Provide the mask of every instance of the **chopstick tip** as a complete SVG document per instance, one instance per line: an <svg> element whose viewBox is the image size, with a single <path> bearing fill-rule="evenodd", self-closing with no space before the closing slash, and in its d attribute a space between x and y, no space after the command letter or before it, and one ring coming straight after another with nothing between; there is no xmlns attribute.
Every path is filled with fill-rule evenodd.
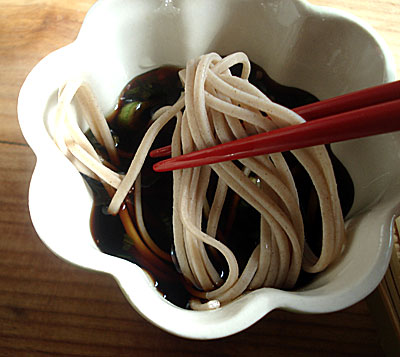
<svg viewBox="0 0 400 357"><path fill-rule="evenodd" d="M152 158L156 158L170 156L171 154L171 146L169 145L167 146L166 146L150 151L149 156Z"/></svg>
<svg viewBox="0 0 400 357"><path fill-rule="evenodd" d="M168 160L162 160L164 161L160 161L154 164L153 165L153 171L158 172L166 172L172 170L168 168L168 163L164 162Z"/></svg>

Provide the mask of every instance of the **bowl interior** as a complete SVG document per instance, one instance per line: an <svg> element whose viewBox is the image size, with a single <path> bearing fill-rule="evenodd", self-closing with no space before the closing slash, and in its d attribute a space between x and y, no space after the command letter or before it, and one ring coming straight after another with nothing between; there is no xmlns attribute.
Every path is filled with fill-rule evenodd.
<svg viewBox="0 0 400 357"><path fill-rule="evenodd" d="M391 244L391 221L398 212L398 192L395 180L399 173L398 156L400 139L398 134L390 134L332 145L333 150L348 170L355 184L355 202L347 221L349 243L342 259L300 291L288 292L272 289L255 291L216 311L196 312L179 309L161 298L144 272L135 265L99 252L91 237L89 223L92 200L90 193L80 176L56 148L51 139L57 86L71 76L82 75L92 87L104 112L112 110L119 93L127 82L136 75L164 64L183 65L190 58L212 51L222 54L243 51L280 83L305 89L322 99L374 85L394 79L394 66L385 46L369 27L342 13L309 5L302 1L278 1L212 0L167 2L152 0L98 1L88 14L77 39L74 43L46 57L30 74L21 91L18 110L22 131L38 158L30 189L30 210L33 223L41 239L59 256L81 266L113 274L131 303L145 317L157 325L175 334L193 338L216 338L237 332L252 324L272 309L277 307L306 312L327 312L347 307L371 292L380 281L388 264ZM56 206L58 210L47 210Z"/></svg>

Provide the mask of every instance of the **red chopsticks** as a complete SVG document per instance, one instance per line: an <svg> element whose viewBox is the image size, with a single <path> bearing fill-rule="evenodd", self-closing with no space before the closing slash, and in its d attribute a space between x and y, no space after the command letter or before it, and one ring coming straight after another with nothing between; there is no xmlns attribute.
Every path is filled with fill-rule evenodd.
<svg viewBox="0 0 400 357"><path fill-rule="evenodd" d="M296 108L293 110L303 117L307 122L248 137L158 162L153 166L154 170L160 172L199 166L260 155L286 151L317 145L325 144L396 131L400 129L400 81L397 81L374 87ZM160 156L160 151L164 154L168 154L168 147L155 150L151 153L152 157Z"/></svg>

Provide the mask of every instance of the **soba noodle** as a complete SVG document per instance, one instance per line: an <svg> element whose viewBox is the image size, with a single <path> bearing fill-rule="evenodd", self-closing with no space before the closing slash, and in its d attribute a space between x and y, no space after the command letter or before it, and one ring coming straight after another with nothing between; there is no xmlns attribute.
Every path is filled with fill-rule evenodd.
<svg viewBox="0 0 400 357"><path fill-rule="evenodd" d="M292 288L297 281L301 268L310 273L320 272L335 260L342 250L345 238L343 218L331 161L324 145L291 151L308 173L318 194L322 220L322 249L318 258L306 243L298 196L293 177L282 154L278 153L200 167L173 171L173 227L175 254L180 271L193 286L190 291L194 297L191 302L192 309L207 309L214 308L233 300L247 291L263 287ZM184 93L174 105L162 108L155 113L153 123L147 131L136 153L126 174L122 176L113 170L113 164L117 165L118 157L106 121L99 111L88 86L76 81L68 82L60 91L54 139L60 149L77 167L82 173L101 180L110 188L112 199L108 209L110 214L117 214L129 192L140 177L140 172L152 144L160 130L173 118L177 120L171 143L172 157L251 135L303 122L302 118L293 111L274 103L248 81L250 62L244 53L236 53L223 58L215 53L210 53L188 62L186 68L179 73L184 86ZM235 192L260 214L260 233L259 240L244 269L240 271L236 257L228 247L216 238L216 234L224 202L229 189ZM111 165L101 159L70 116L70 106L74 96L88 118L89 125L96 138L107 150L111 161ZM215 250L224 257L229 269L226 279L221 278L209 255L211 250ZM212 171L218 178L214 196L211 201L207 194ZM230 68L239 62L243 67L241 77L231 76ZM147 236L147 240L152 241L145 228L145 223L141 219L140 223ZM135 196L135 205L141 207L140 194ZM252 176L259 178L255 184ZM206 228L202 228L205 220Z"/></svg>

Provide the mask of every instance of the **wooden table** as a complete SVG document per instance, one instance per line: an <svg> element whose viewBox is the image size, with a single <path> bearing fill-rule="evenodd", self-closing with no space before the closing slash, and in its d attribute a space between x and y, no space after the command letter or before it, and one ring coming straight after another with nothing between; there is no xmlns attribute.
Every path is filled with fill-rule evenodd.
<svg viewBox="0 0 400 357"><path fill-rule="evenodd" d="M214 355L327 355L383 355L376 326L365 300L343 311L324 315L299 315L281 311L275 311L245 332L216 341L189 341L169 335L148 323L130 307L116 283L110 276L81 269L59 259L42 244L31 224L27 203L29 181L35 164L35 157L23 139L17 121L16 106L19 89L25 77L38 61L50 52L73 41L77 34L86 12L95 0L1 0L0 5L0 240L0 356L106 356L135 355L139 356ZM388 43L400 69L400 5L394 0L314 0L313 3L334 6L348 11L370 22Z"/></svg>

